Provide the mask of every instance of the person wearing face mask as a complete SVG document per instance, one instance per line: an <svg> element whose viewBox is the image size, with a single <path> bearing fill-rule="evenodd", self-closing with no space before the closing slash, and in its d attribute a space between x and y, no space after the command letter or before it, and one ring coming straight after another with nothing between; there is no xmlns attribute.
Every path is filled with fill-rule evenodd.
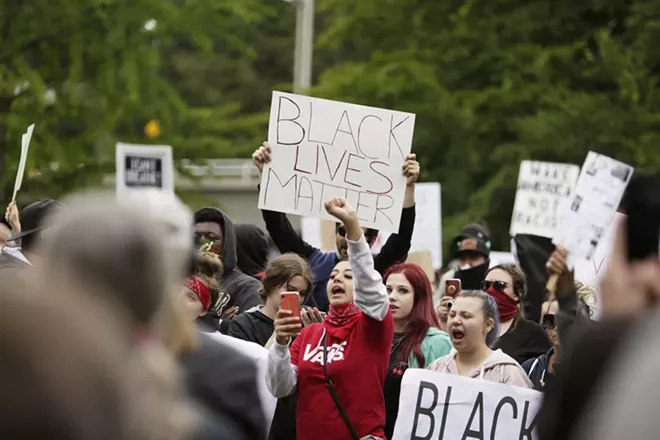
<svg viewBox="0 0 660 440"><path fill-rule="evenodd" d="M344 198L333 198L324 205L327 212L342 222L346 229L349 260L337 263L331 273L326 292L331 306L323 323L315 323L302 328L300 317L291 316L292 311L280 309L275 320L276 342L270 347L267 382L273 396L280 398L290 395L297 389L298 393L297 418L297 440L384 439L385 403L383 391L394 333L394 323L387 292L380 275L374 268L374 260L354 210ZM296 338L289 347L292 338Z"/></svg>
<svg viewBox="0 0 660 440"><path fill-rule="evenodd" d="M511 264L496 265L488 271L482 285L481 289L495 299L501 321L499 332L499 338L493 347L500 349L521 364L531 358L537 357L547 352L551 345L545 332L537 323L527 320L522 315L521 302L526 293L526 279L524 274L518 266Z"/></svg>
<svg viewBox="0 0 660 440"><path fill-rule="evenodd" d="M492 296L480 291L462 291L457 297L450 311L448 322L448 330L454 349L451 353L433 362L428 368L430 370L527 388L531 388L532 384L522 368L516 361L501 350L492 348L498 336L499 328L498 306Z"/></svg>
<svg viewBox="0 0 660 440"><path fill-rule="evenodd" d="M452 348L448 334L440 330L438 321L433 308L430 281L422 268L416 264L400 264L392 267L384 274L384 281L389 295L390 307L394 321L394 339L392 344L388 372L384 388L386 408L386 417L385 434L388 439L392 437L399 406L402 377L407 368L425 368L435 360L448 354Z"/></svg>
<svg viewBox="0 0 660 440"><path fill-rule="evenodd" d="M448 271L442 276L435 294L434 301L440 323L440 329L445 329L449 312L449 305L454 297L444 296L446 280L456 278L461 280L462 290L480 290L482 280L484 279L490 263L489 259L491 244L487 227L481 224L473 223L462 228L459 234L452 242L451 253L458 264L457 269Z"/></svg>

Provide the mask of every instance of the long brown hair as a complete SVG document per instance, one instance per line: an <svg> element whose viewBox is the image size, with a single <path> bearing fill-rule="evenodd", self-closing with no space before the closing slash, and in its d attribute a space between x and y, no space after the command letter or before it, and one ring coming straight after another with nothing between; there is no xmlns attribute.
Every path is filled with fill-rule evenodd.
<svg viewBox="0 0 660 440"><path fill-rule="evenodd" d="M313 273L309 265L304 259L297 255L292 253L286 253L271 261L266 269L262 282L262 286L258 292L264 302L271 293L277 288L287 283L293 276L300 276L307 282L308 286L300 295L306 297L310 294L313 284Z"/></svg>

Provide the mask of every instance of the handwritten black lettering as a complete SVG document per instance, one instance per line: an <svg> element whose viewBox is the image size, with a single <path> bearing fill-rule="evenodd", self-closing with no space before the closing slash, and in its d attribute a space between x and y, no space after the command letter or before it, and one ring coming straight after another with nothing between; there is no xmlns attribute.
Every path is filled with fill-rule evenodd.
<svg viewBox="0 0 660 440"><path fill-rule="evenodd" d="M309 100L309 119L307 135L307 141L312 143L316 143L328 145L332 145L332 143L328 141L314 140L312 138L312 133L313 111L313 101Z"/></svg>
<svg viewBox="0 0 660 440"><path fill-rule="evenodd" d="M338 133L342 133L350 135L352 141L357 153L359 154L356 140L351 126L349 117L348 113L345 109L341 116L331 143L334 147ZM348 130L342 129L342 123L345 119Z"/></svg>
<svg viewBox="0 0 660 440"><path fill-rule="evenodd" d="M362 222L366 222L369 221L365 218L360 217L360 208L362 207L366 208L370 208L370 205L365 205L367 204L362 203L363 199L363 197L368 196L372 196L374 195L368 192L360 191L358 194L358 199L357 204L355 209L359 220Z"/></svg>
<svg viewBox="0 0 660 440"><path fill-rule="evenodd" d="M410 118L407 115L406 118L394 125L394 115L391 115L391 120L389 133L388 150L388 159L391 158L392 140L394 140L403 160L405 156L397 139L394 133L394 130L401 126L405 122Z"/></svg>
<svg viewBox="0 0 660 440"><path fill-rule="evenodd" d="M293 181L294 190L293 194L295 195L298 183L298 177L297 173L292 176L283 184L278 175L271 167L268 169L268 173L266 181L266 186L264 190L264 205L266 205L268 201L268 195L271 181L271 177L275 177L281 188L285 188L287 186Z"/></svg>
<svg viewBox="0 0 660 440"><path fill-rule="evenodd" d="M300 210L300 200L305 199L309 200L309 211L312 212L314 205L314 192L312 186L312 184L308 178L304 176L301 176L297 190L297 194L294 206L296 210ZM308 194L303 194L303 188L306 186L308 190Z"/></svg>
<svg viewBox="0 0 660 440"><path fill-rule="evenodd" d="M344 175L344 183L357 187L362 187L362 186L353 182L349 181L348 176L348 172L351 171L358 173L360 173L362 169L358 168L351 168L351 159L354 158L364 160L364 158L356 155L352 153L349 153L349 154Z"/></svg>
<svg viewBox="0 0 660 440"><path fill-rule="evenodd" d="M370 156L366 153L365 152L363 148L363 144L361 142L361 135L363 124L369 119L376 119L381 122L383 121L380 117L373 115L366 115L361 121L358 127L357 141L357 145L359 150L364 157L371 159L377 159L378 157L379 156L374 157Z"/></svg>
<svg viewBox="0 0 660 440"><path fill-rule="evenodd" d="M393 198L387 195L377 195L376 204L376 211L373 219L374 223L377 222L379 213L383 215L389 222L390 224L394 224L392 220L384 211L389 209L394 206L394 202ZM380 206L381 198L384 202L389 201L389 206Z"/></svg>
<svg viewBox="0 0 660 440"><path fill-rule="evenodd" d="M278 105L278 111L276 127L276 139L278 144L283 145L299 145L305 138L305 129L301 124L297 122L301 115L301 110L297 103L291 99L280 95ZM298 127L301 133L299 138L289 139L285 140L281 138L281 132L283 131L281 125L282 122L288 122ZM295 106L296 116L288 118L282 118L282 105L283 101L287 101Z"/></svg>

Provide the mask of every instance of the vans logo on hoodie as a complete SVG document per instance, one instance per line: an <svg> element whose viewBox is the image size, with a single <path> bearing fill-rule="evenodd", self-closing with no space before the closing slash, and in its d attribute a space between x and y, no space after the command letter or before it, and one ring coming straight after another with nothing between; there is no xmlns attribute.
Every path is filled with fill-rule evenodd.
<svg viewBox="0 0 660 440"><path fill-rule="evenodd" d="M312 348L312 344L306 344L303 359L304 362L310 361L308 362L317 363L323 365L323 348L321 345L317 345ZM348 342L344 341L343 342L334 344L328 348L327 359L329 364L333 362L344 360L344 354L347 343Z"/></svg>

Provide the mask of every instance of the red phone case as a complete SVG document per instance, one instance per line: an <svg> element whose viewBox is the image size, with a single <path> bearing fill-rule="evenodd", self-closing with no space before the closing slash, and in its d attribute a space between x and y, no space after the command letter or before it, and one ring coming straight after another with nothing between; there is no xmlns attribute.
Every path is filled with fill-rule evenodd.
<svg viewBox="0 0 660 440"><path fill-rule="evenodd" d="M445 296L450 296L454 298L460 293L461 289L461 280L459 279L448 279L447 281L446 279L445 290ZM454 287L454 292L450 292L450 287Z"/></svg>
<svg viewBox="0 0 660 440"><path fill-rule="evenodd" d="M300 317L300 313L299 292L282 292L281 297L280 310L289 310L292 312L291 317Z"/></svg>

